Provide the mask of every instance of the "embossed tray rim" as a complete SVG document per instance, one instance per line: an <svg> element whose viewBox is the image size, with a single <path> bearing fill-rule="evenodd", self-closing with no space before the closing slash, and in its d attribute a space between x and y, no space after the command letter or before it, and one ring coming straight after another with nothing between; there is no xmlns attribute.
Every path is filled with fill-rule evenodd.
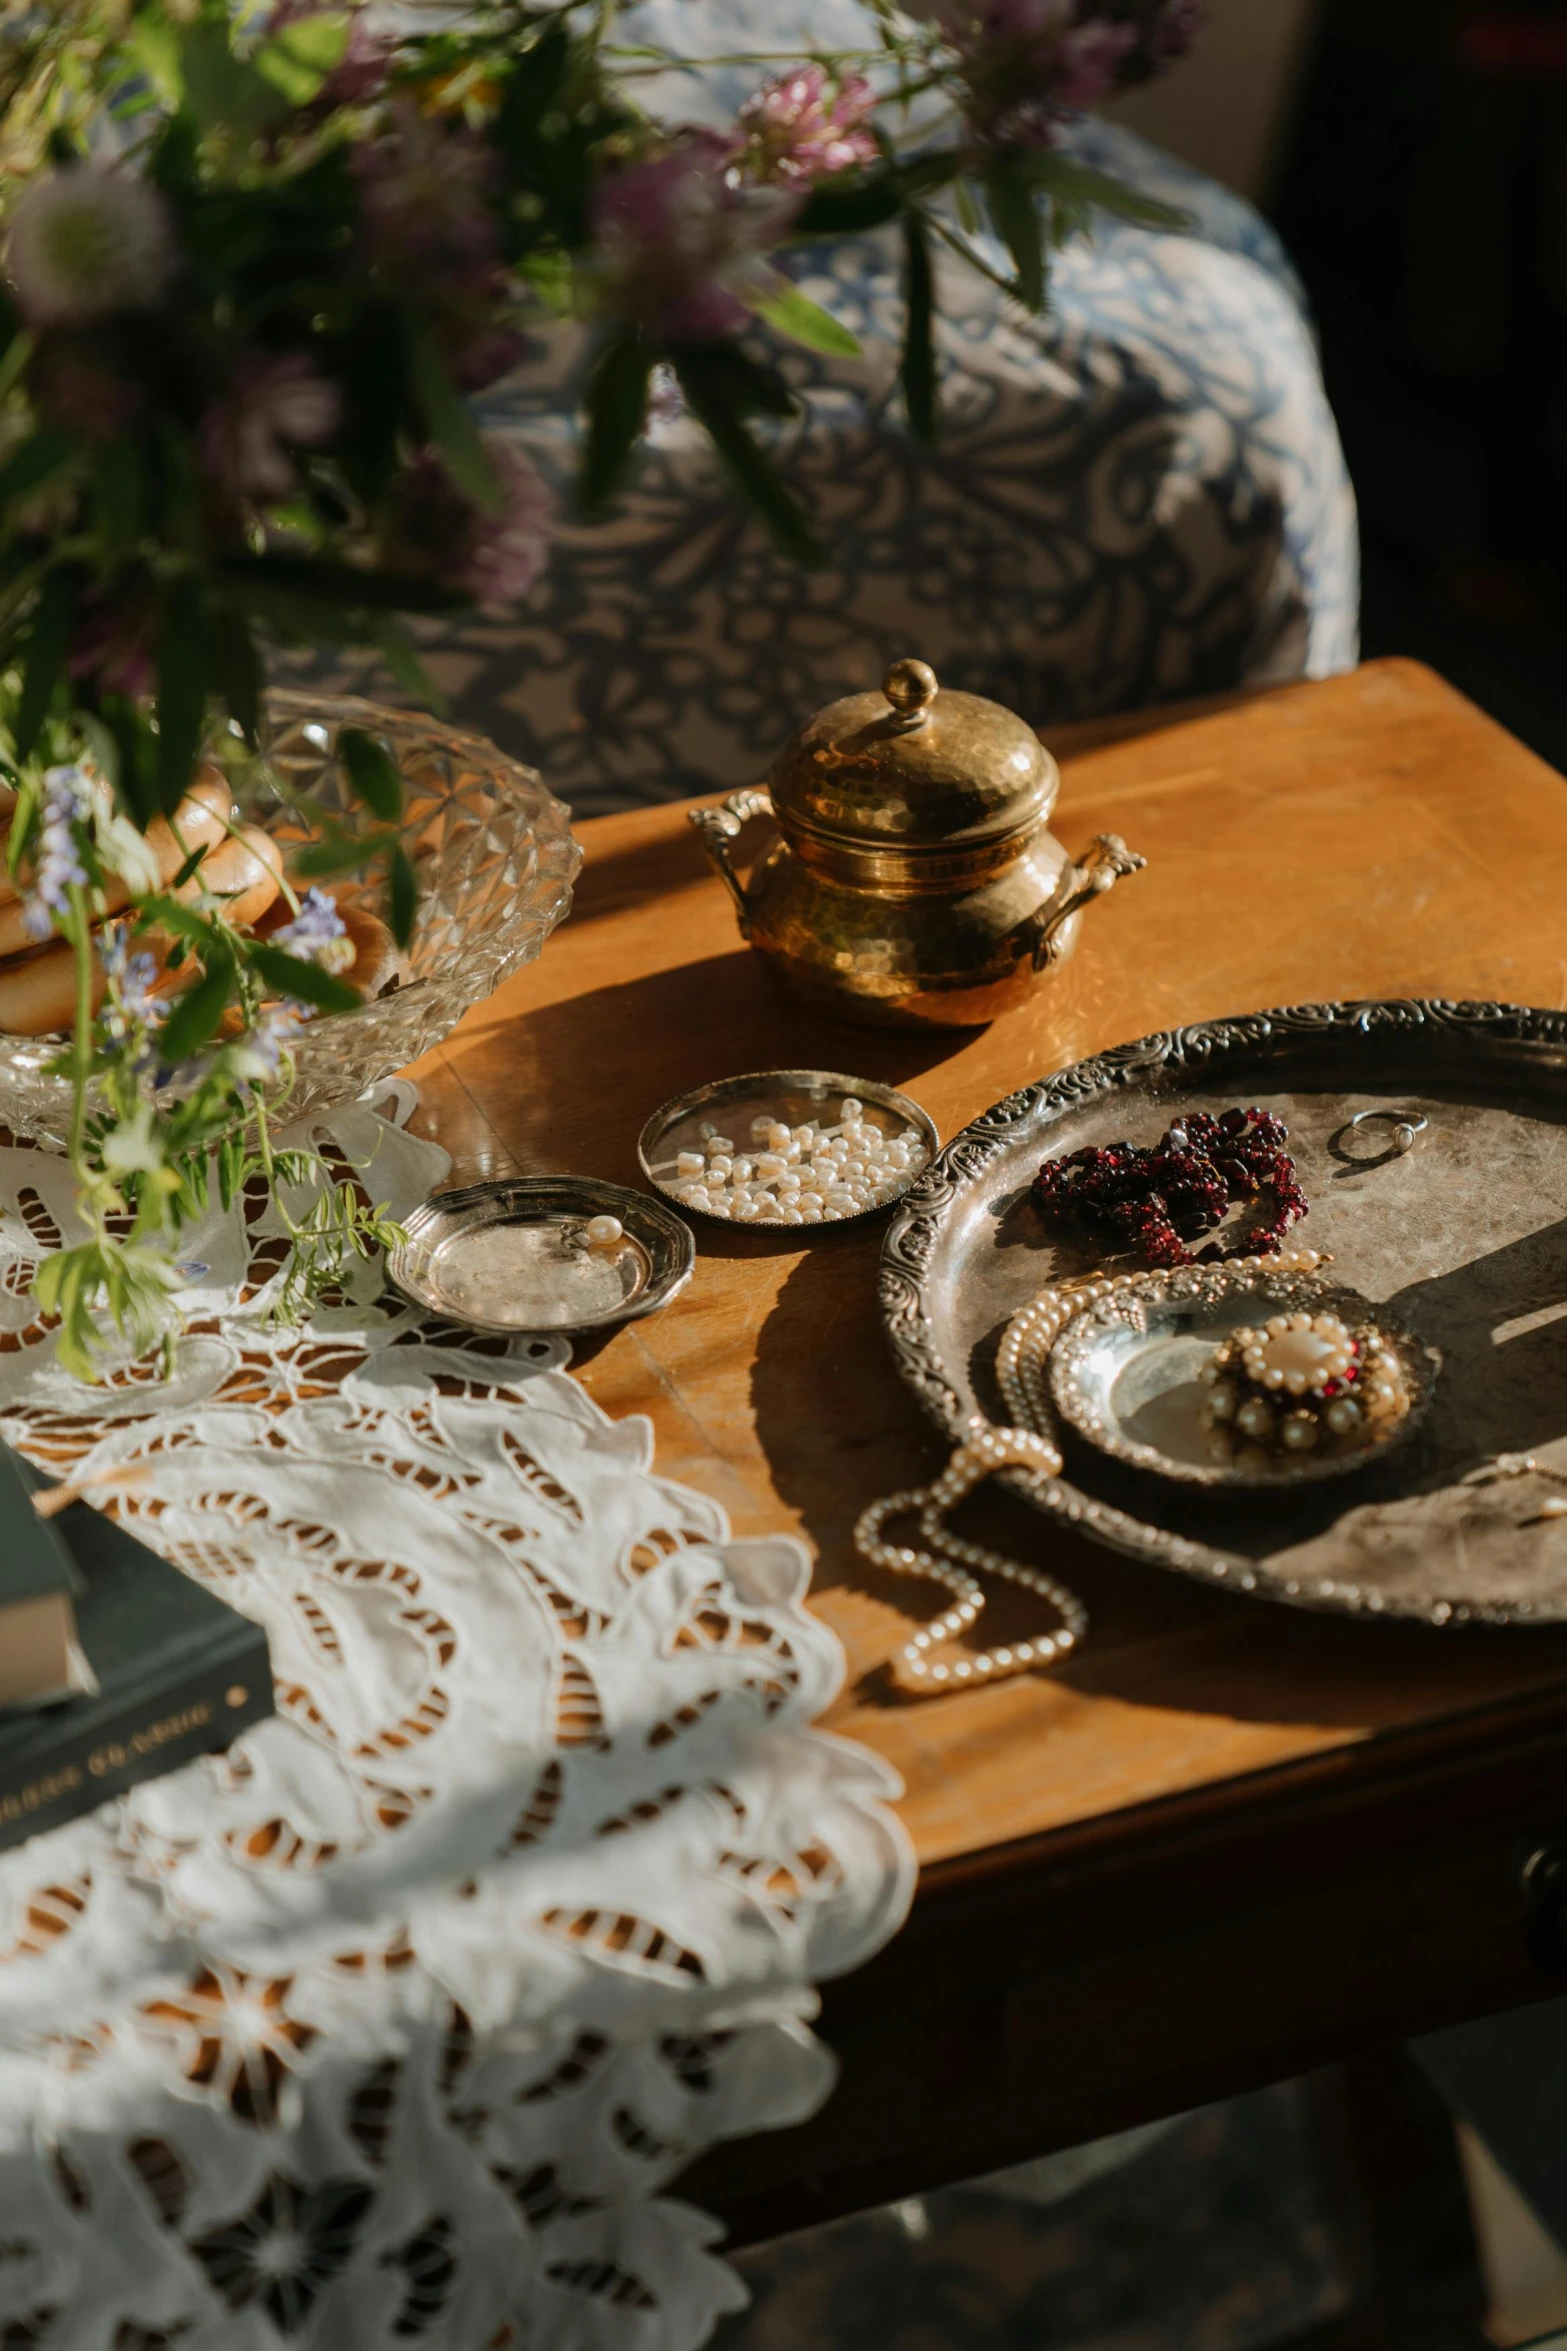
<svg viewBox="0 0 1567 2351"><path fill-rule="evenodd" d="M1043 1156L1051 1124L1097 1095L1159 1079L1221 1075L1227 1060L1253 1062L1277 1048L1281 1060L1292 1046L1341 1044L1345 1051L1344 1084L1354 1086L1356 1042L1376 1033L1438 1036L1482 1054L1489 1044L1551 1050L1567 1062L1567 1012L1486 1000L1373 998L1277 1007L1154 1033L1085 1058L999 1100L954 1136L898 1204L884 1239L878 1279L879 1308L897 1368L929 1419L955 1444L989 1421L986 1412L967 1409L936 1341L927 1302L927 1269L944 1220L1026 1125L1037 1126ZM1410 1619L1442 1628L1556 1626L1567 1620L1567 1590L1552 1604L1400 1599L1335 1578L1301 1580L1275 1574L1256 1560L1134 1514L1061 1478L1011 1471L1002 1473L1010 1488L1043 1514L1124 1555L1211 1584L1318 1612Z"/></svg>

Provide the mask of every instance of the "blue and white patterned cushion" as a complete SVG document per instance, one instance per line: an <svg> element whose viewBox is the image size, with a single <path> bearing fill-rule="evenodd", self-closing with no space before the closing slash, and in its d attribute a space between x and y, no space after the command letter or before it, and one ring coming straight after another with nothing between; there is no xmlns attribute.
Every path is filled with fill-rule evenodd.
<svg viewBox="0 0 1567 2351"><path fill-rule="evenodd" d="M776 453L832 551L827 570L802 573L739 508L696 428L684 418L656 428L619 509L607 524L564 531L547 577L515 616L468 620L438 634L430 666L461 718L532 761L581 814L755 781L791 729L827 699L877 682L890 659L917 653L948 683L1000 698L1038 726L1237 686L1334 673L1356 660L1358 587L1354 504L1299 287L1274 234L1246 203L1116 126L1085 118L1064 134L1071 151L1187 211L1190 233L1155 232L1105 220L1056 259L1049 315L1035 320L956 258L940 262L943 440L932 454L910 441L895 386L902 307L896 230L846 238L792 261L802 284L860 335L864 354L847 362L777 346L804 413L780 434ZM514 434L566 491L574 464L578 346L491 396L485 421ZM742 0L642 0L650 11L743 45Z"/></svg>

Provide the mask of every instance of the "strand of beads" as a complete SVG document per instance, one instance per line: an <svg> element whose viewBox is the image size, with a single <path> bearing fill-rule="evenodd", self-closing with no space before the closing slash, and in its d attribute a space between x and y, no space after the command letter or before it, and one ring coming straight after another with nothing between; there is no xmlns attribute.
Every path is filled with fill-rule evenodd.
<svg viewBox="0 0 1567 2351"><path fill-rule="evenodd" d="M954 1535L942 1521L980 1480L1005 1468L1021 1468L1037 1478L1058 1476L1062 1468L1055 1413L1047 1395L1046 1368L1051 1349L1069 1322L1112 1293L1163 1288L1167 1272L1155 1269L1062 1282L1044 1291L1006 1326L997 1360L998 1383L1012 1426L982 1429L954 1451L941 1477L927 1488L910 1489L882 1498L862 1512L852 1537L861 1556L875 1566L934 1582L952 1595L952 1604L904 1643L894 1659L894 1671L909 1694L928 1696L1053 1663L1081 1644L1088 1631L1088 1614L1077 1594L1046 1573ZM982 1614L986 1597L971 1568L1036 1592L1050 1603L1061 1620L1055 1632L947 1660L932 1655L941 1644L968 1630ZM1285 1256L1260 1254L1235 1261L1239 1271L1266 1271L1271 1275L1314 1272L1331 1262L1323 1252L1304 1250ZM883 1541L886 1521L916 1512L925 1549Z"/></svg>
<svg viewBox="0 0 1567 2351"><path fill-rule="evenodd" d="M1195 1111L1173 1122L1158 1143L1148 1148L1122 1142L1103 1148L1088 1147L1042 1164L1033 1184L1034 1203L1045 1215L1076 1215L1115 1246L1138 1246L1151 1267L1171 1268L1276 1254L1290 1226L1305 1216L1309 1207L1285 1148L1288 1128L1274 1115L1259 1108L1233 1108L1218 1116ZM1217 1227L1233 1202L1255 1199L1264 1189L1273 1192L1273 1214L1230 1249L1214 1241L1193 1252L1186 1244Z"/></svg>
<svg viewBox="0 0 1567 2351"><path fill-rule="evenodd" d="M953 1452L940 1478L927 1488L907 1490L879 1500L862 1513L853 1533L857 1550L873 1565L934 1582L952 1594L954 1603L916 1633L898 1653L894 1668L909 1690L919 1695L976 1681L994 1681L1064 1657L1087 1636L1088 1615L1076 1593L1046 1573L950 1533L943 1519L981 1480L1006 1467L1019 1467L1047 1477L1059 1474L1062 1459L1054 1444L1023 1429L985 1429ZM985 1595L969 1568L1009 1581L1046 1599L1061 1619L1055 1631L946 1662L932 1656L939 1644L968 1629L984 1610ZM884 1542L880 1531L889 1518L915 1511L926 1550Z"/></svg>
<svg viewBox="0 0 1567 2351"><path fill-rule="evenodd" d="M890 1134L865 1115L863 1105L854 1097L844 1097L836 1125L807 1120L793 1127L766 1113L751 1119L748 1150L709 1123L700 1127L701 1150L688 1149L652 1170L685 1206L740 1223L799 1226L835 1221L887 1205L901 1195L929 1157L922 1139L912 1126Z"/></svg>

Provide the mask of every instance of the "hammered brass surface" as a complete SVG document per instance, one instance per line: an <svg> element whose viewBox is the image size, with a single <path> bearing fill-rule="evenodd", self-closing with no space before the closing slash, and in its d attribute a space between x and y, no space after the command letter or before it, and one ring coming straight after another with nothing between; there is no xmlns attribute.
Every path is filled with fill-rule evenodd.
<svg viewBox="0 0 1567 2351"><path fill-rule="evenodd" d="M912 660L892 664L880 689L840 698L812 716L778 753L767 780L775 812L788 835L803 829L842 844L894 845L913 852L1008 838L1047 819L1060 787L1056 762L1023 720L993 700L941 688L928 664Z"/></svg>
<svg viewBox="0 0 1567 2351"><path fill-rule="evenodd" d="M928 665L912 659L893 664L880 691L847 697L818 712L781 751L765 788L749 787L691 817L735 901L741 929L775 978L797 999L817 1010L874 1025L975 1027L1017 1007L1075 945L1079 909L1141 860L1093 853L1079 870L1045 825L1060 783L1056 763L1023 722L994 701L941 689ZM779 832L747 882L736 872L730 846L751 817L770 812Z"/></svg>

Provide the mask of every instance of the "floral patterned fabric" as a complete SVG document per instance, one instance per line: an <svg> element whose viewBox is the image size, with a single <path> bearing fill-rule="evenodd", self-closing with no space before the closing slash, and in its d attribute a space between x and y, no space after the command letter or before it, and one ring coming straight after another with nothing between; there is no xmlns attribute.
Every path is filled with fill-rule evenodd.
<svg viewBox="0 0 1567 2351"><path fill-rule="evenodd" d="M890 659L917 652L950 684L999 698L1038 726L1230 687L1334 673L1357 658L1358 569L1354 504L1298 284L1273 233L1246 203L1119 128L1085 117L1062 134L1072 152L1188 212L1190 233L1154 232L1105 220L1056 259L1050 314L1035 320L955 258L940 263L943 442L929 454L909 440L895 383L902 309L896 232L847 237L792 265L806 288L860 336L863 356L847 361L777 346L804 413L780 433L777 453L832 552L826 570L800 572L741 510L689 419L656 424L629 491L609 523L563 530L546 576L514 616L471 619L427 634L431 668L461 718L536 765L580 815L757 781L790 729L825 700L876 682ZM486 422L514 433L568 499L576 449L580 346L570 338L486 402ZM684 52L779 44L754 0L646 0L626 17L626 37ZM741 72L710 68L661 78L651 93L669 114L730 120L749 83ZM790 40L863 41L864 14L838 0L809 0Z"/></svg>

